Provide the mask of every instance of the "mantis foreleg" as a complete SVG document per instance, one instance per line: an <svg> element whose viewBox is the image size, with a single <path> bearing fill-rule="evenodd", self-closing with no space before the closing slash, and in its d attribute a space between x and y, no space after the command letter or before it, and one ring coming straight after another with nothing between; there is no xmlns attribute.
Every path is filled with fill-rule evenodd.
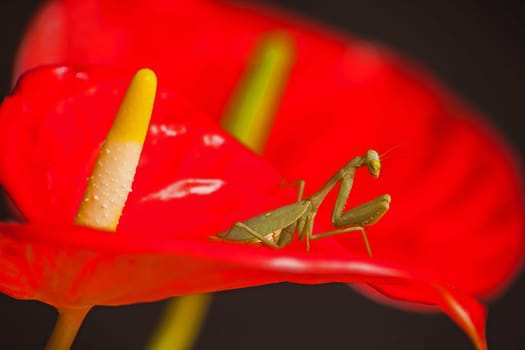
<svg viewBox="0 0 525 350"><path fill-rule="evenodd" d="M380 196L372 200L351 209L343 213L353 182L353 176L351 177L342 179L340 188L332 214L332 224L338 228L352 226L360 226L371 225L378 221L385 213L388 210L391 199L390 195L386 194Z"/></svg>
<svg viewBox="0 0 525 350"><path fill-rule="evenodd" d="M341 229L314 235L310 238L316 239L353 231L361 231L366 247L369 256L372 256L370 245L365 231L363 226L373 224L379 220L389 208L391 199L389 194L385 194L358 206L343 212L353 184L354 173L352 172L341 179L341 184L332 213L332 224L337 228Z"/></svg>

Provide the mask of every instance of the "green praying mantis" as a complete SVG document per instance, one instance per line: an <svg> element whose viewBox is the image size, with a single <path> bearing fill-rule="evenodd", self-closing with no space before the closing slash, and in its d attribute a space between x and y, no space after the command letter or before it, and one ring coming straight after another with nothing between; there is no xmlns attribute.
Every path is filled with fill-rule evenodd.
<svg viewBox="0 0 525 350"><path fill-rule="evenodd" d="M372 251L364 227L375 224L386 212L389 208L391 198L389 194L384 194L349 210L343 212L352 186L356 170L361 167L366 166L371 176L377 178L380 173L381 164L379 154L374 150L368 150L365 155L355 157L334 174L316 193L303 200L304 181L298 181L298 197L297 202L283 206L269 212L255 216L243 222L237 222L229 229L213 237L219 239L247 243L262 243L275 248L280 248L289 244L293 239L294 235L298 231L298 239L306 238L306 249L310 250L310 240L318 239L353 231L360 231L364 240L368 254L372 257ZM341 184L332 213L332 224L336 230L321 233L313 234L313 226L315 217L320 206L327 195L340 181Z"/></svg>

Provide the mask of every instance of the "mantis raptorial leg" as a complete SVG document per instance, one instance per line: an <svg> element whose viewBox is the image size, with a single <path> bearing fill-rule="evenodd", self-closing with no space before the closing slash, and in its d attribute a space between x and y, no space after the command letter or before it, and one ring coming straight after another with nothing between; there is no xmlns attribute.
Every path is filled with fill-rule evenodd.
<svg viewBox="0 0 525 350"><path fill-rule="evenodd" d="M388 194L383 195L349 210L343 213L353 182L353 177L350 177L341 179L341 185L332 214L332 224L337 228L343 228L336 230L315 234L311 236L311 240L323 238L353 231L360 231L362 235L369 256L372 256L372 252L366 232L364 228L365 225L371 225L377 222L388 209L391 200Z"/></svg>
<svg viewBox="0 0 525 350"><path fill-rule="evenodd" d="M375 178L379 176L381 165L378 153L373 150L368 150L365 156L359 156L354 158L339 170L313 195L303 200L304 186L304 181L297 181L287 185L298 184L298 197L296 202L256 216L243 222L238 222L229 229L215 236L220 239L243 242L261 242L269 246L277 248L285 246L291 242L297 231L299 240L305 237L307 251L310 246L310 240L323 238L352 231L361 231L369 255L371 255L371 249L363 226L375 224L386 212L389 208L391 199L389 195L385 194L347 211L343 212L353 184L355 173L358 168L366 166L370 174ZM320 206L326 196L339 182L341 184L332 214L332 223L336 230L317 234L313 234L313 226L315 217Z"/></svg>

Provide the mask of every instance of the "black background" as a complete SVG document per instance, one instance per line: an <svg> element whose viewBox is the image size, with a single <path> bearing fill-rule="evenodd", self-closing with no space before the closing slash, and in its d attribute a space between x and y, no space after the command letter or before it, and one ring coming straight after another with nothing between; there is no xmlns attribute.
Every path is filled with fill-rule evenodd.
<svg viewBox="0 0 525 350"><path fill-rule="evenodd" d="M422 62L454 91L488 115L517 149L523 160L525 153L523 120L525 116L524 98L525 88L524 26L525 12L521 1L486 1L478 0L438 1L396 0L340 1L334 0L314 1L274 0L266 2L278 4L367 39L383 42L401 52ZM371 302L342 285L303 286L283 284L217 293L204 328L195 349L389 349L472 349L466 337L446 316L407 313ZM142 349L162 310L163 302L114 308L97 307L88 316L77 338L74 349ZM43 347L53 326L55 312L51 307L37 302L19 301L0 295L0 349L37 349ZM505 296L491 304L488 325L488 342L491 349L525 350L525 278L519 278ZM0 4L0 94L4 96L9 92L11 64L16 45L32 12L40 2L35 0L3 0Z"/></svg>

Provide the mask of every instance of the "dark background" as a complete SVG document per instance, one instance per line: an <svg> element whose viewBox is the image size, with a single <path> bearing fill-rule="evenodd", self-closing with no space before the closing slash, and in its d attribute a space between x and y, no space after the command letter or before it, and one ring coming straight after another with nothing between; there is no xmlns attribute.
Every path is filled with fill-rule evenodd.
<svg viewBox="0 0 525 350"><path fill-rule="evenodd" d="M442 1L393 0L343 1L331 0L315 1L273 0L266 2L278 4L367 39L380 41L423 63L454 91L485 113L517 149L523 160L525 153L525 143L523 133L525 80L524 27L525 12L521 1L491 1L474 0ZM195 349L364 349L473 349L465 335L445 316L407 313L371 302L343 285L302 286L283 284L220 293L216 294L206 323ZM73 349L142 349L161 314L162 302L115 308L97 307L88 316ZM55 313L51 307L37 302L19 301L0 295L0 349L37 349L43 347L53 326ZM490 305L488 328L489 349L525 350L525 278L519 278L505 296ZM41 1L33 0L3 0L0 4L0 96L8 94L11 64L16 45L32 12Z"/></svg>

